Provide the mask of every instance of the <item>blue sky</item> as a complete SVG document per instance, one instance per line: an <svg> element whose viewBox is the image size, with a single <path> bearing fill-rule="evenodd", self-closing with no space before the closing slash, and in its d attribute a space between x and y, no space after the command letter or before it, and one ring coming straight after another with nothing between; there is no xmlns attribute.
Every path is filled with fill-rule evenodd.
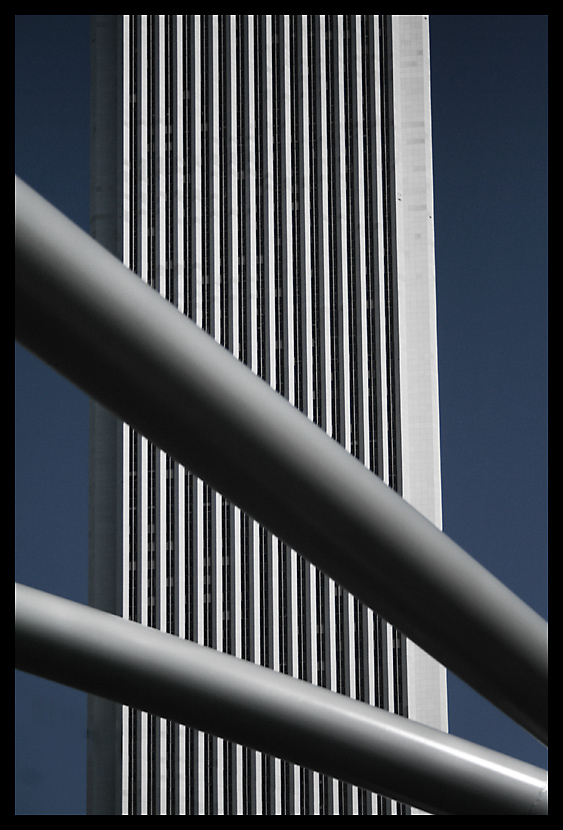
<svg viewBox="0 0 563 830"><path fill-rule="evenodd" d="M544 617L547 613L547 15L431 15L431 39L436 248L444 530ZM16 346L16 577L19 581L84 603L87 597L88 401L84 395L25 351ZM89 15L16 15L16 173L87 231L89 162ZM16 811L18 815L84 815L86 792L86 712L85 695L17 672ZM541 766L547 765L544 748L450 674L450 732Z"/></svg>

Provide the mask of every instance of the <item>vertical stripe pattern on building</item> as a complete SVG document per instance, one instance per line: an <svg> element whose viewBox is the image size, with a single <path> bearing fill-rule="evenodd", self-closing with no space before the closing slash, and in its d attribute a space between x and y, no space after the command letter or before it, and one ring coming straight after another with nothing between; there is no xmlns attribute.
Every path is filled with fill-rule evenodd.
<svg viewBox="0 0 563 830"><path fill-rule="evenodd" d="M117 163L113 172L119 209L93 222L93 234L103 236L105 222L117 224L118 252L126 265L393 488L403 492L401 400L410 393L401 386L401 284L399 247L419 231L401 216L402 182L398 182L396 121L401 104L395 42L403 22L411 26L417 54L427 55L427 16L351 15L125 15L112 18L119 48L111 53L117 79ZM404 715L409 716L407 643L402 635L284 543L129 427L121 424L115 465L122 482L119 526L122 616ZM366 815L411 814L409 808L347 784L124 706L121 718L120 808L123 815ZM98 17L100 41L108 17ZM433 282L433 259L427 269Z"/></svg>

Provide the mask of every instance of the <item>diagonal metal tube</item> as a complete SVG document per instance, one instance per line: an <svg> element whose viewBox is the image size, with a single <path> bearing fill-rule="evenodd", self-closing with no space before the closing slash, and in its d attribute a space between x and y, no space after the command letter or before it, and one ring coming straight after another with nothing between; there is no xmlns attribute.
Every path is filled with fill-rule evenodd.
<svg viewBox="0 0 563 830"><path fill-rule="evenodd" d="M305 682L85 606L24 586L16 585L16 661L19 668L249 746L407 803L435 814L547 815L547 774L541 769Z"/></svg>
<svg viewBox="0 0 563 830"><path fill-rule="evenodd" d="M542 741L547 743L547 625L542 619L454 543L239 362L27 186L16 181L16 339L254 517L421 646Z"/></svg>

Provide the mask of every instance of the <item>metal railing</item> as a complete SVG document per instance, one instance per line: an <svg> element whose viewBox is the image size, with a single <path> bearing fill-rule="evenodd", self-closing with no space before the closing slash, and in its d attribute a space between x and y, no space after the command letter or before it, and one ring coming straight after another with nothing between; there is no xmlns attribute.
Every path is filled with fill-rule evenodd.
<svg viewBox="0 0 563 830"><path fill-rule="evenodd" d="M232 501L359 598L543 742L547 744L547 626L545 621L361 464L273 390L26 185L16 179L16 339ZM521 763L496 755L484 777L474 779L469 766L458 776L474 789L454 803L448 800L447 762L440 767L436 738L391 739L385 764L360 749L362 731L344 725L337 740L349 740L371 769L369 788L437 812L493 812L485 795L504 774L491 773ZM60 628L48 650L28 631L21 640L28 671L46 672L64 638ZM528 765L510 781L534 780L532 798L522 783L528 809L511 796L514 813L545 811L545 772ZM375 724L369 742L372 753L386 730L409 730L408 721L389 727L398 718L352 701L346 701ZM412 784L414 758L419 766L438 767L432 805L423 806ZM239 662L260 689L263 671L276 678L265 683L264 708L278 683L283 700L291 697L286 677ZM439 733L452 755L472 762L488 751L468 744L456 749L458 739ZM357 764L348 751L338 777L358 783ZM289 759L303 764L307 741L301 738ZM99 693L68 671L64 682ZM17 632L28 624L29 603L18 613ZM320 760L342 749L328 750L319 727ZM254 746L250 722L247 731L233 739ZM283 744L283 726L264 731ZM153 706L166 697L165 683L161 679ZM131 659L141 670L145 645ZM386 766L397 770L392 784L386 779ZM296 709L290 717L307 734ZM174 638L174 648L192 646ZM30 628L48 628L47 610L44 622ZM325 741L336 740L327 725ZM126 702L115 691L105 696ZM133 625L110 617L113 624Z"/></svg>

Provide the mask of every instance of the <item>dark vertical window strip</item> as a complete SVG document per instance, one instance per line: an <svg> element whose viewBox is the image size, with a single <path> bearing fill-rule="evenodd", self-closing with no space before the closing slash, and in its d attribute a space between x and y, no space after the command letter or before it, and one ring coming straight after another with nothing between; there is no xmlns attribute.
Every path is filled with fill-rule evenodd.
<svg viewBox="0 0 563 830"><path fill-rule="evenodd" d="M369 466L372 471L382 477L382 461L379 440L381 429L380 407L381 395L380 389L379 307L377 238L377 219L376 136L377 124L375 98L374 57L375 50L372 15L362 15L362 68L364 155L365 228L366 232L365 244L366 270L367 341L368 363L367 368L369 419Z"/></svg>
<svg viewBox="0 0 563 830"><path fill-rule="evenodd" d="M245 15L236 15L237 34L236 39L236 64L237 82L236 86L237 136L238 204L239 212L238 223L239 287L239 356L242 362L249 365L249 352L248 347L250 334L249 323L249 306L250 300L248 288L248 233L249 229L248 212L248 188L249 184L247 139L248 135L247 116L248 118L247 102L249 93L247 68L248 52L248 22Z"/></svg>
<svg viewBox="0 0 563 830"><path fill-rule="evenodd" d="M156 123L156 94L155 83L156 77L155 70L158 65L155 31L156 23L154 15L147 15L147 64L145 81L147 98L147 164L148 168L147 219L147 261L145 265L147 277L147 281L150 286L158 289L156 266L156 210L157 206L156 202L158 190L156 179L156 160L157 146Z"/></svg>
<svg viewBox="0 0 563 830"><path fill-rule="evenodd" d="M403 634L396 629L393 629L394 688L395 698L395 711L404 717L408 717L407 682L406 639Z"/></svg>
<svg viewBox="0 0 563 830"><path fill-rule="evenodd" d="M168 633L177 634L177 599L176 594L177 590L176 583L176 528L177 524L176 515L176 481L175 462L167 455L166 460L166 629Z"/></svg>
<svg viewBox="0 0 563 830"><path fill-rule="evenodd" d="M139 574L138 517L138 438L136 432L129 427L129 620L139 622L139 598L138 594ZM128 815L137 815L139 779L139 753L141 747L138 734L138 725L139 713L133 709L128 709L129 731L128 743L129 755L129 782Z"/></svg>
<svg viewBox="0 0 563 830"><path fill-rule="evenodd" d="M326 403L332 408L332 436L338 443L345 443L341 427L341 403L342 399L341 376L341 342L342 334L340 322L341 256L339 217L339 207L341 195L339 189L340 148L339 143L337 68L338 52L336 15L326 15L326 91L328 158L328 207L329 225L328 234L330 299L329 301L331 386L331 401Z"/></svg>
<svg viewBox="0 0 563 830"><path fill-rule="evenodd" d="M359 458L363 444L360 419L360 381L359 330L358 321L361 305L357 299L359 276L358 267L359 226L357 204L358 192L357 171L358 167L356 135L358 127L356 120L357 93L355 33L354 16L345 15L343 32L344 62L344 115L345 119L346 217L348 284L349 333L350 415L350 453Z"/></svg>
<svg viewBox="0 0 563 830"><path fill-rule="evenodd" d="M223 775L223 787L224 795L225 815L236 815L237 811L236 796L237 792L236 783L236 747L231 743L225 742L224 746Z"/></svg>
<svg viewBox="0 0 563 830"><path fill-rule="evenodd" d="M203 531L203 576L204 584L202 588L203 593L204 621L203 641L205 646L216 647L216 635L214 621L214 598L213 593L215 540L214 525L214 493L208 485L203 484L203 520L204 524Z"/></svg>
<svg viewBox="0 0 563 830"><path fill-rule="evenodd" d="M348 637L348 618L347 603L348 593L340 586L335 584L335 629L336 651L335 659L336 661L336 678L337 692L350 696L350 682L348 669L350 656L349 652Z"/></svg>
<svg viewBox="0 0 563 830"><path fill-rule="evenodd" d="M256 756L253 751L245 747L243 751L243 815L251 815L255 814L255 810L256 766Z"/></svg>
<svg viewBox="0 0 563 830"><path fill-rule="evenodd" d="M313 785L313 772L307 769L302 767L300 769L300 815L307 815L312 814L313 797L312 793Z"/></svg>
<svg viewBox="0 0 563 830"><path fill-rule="evenodd" d="M317 642L317 684L326 688L328 684L329 676L329 663L327 651L327 646L326 633L329 629L330 623L326 605L327 597L327 577L316 569L315 574L317 586L316 597L317 601L316 616Z"/></svg>
<svg viewBox="0 0 563 830"><path fill-rule="evenodd" d="M354 622L355 664L356 698L363 701L367 700L368 677L367 674L367 639L365 631L367 611L358 600L354 597Z"/></svg>
<svg viewBox="0 0 563 830"><path fill-rule="evenodd" d="M177 272L178 266L176 252L176 233L179 232L176 207L177 191L175 183L175 168L177 161L177 155L175 151L176 121L175 113L176 107L174 92L176 73L176 55L174 34L175 30L173 15L166 15L164 25L164 57L165 75L164 79L165 93L165 145L164 150L165 162L165 247L164 262L162 266L165 276L165 296L173 304L177 304L177 291L176 286L179 276Z"/></svg>
<svg viewBox="0 0 563 830"><path fill-rule="evenodd" d="M389 479L389 486L401 493L398 422L399 405L398 394L399 388L397 342L396 276L395 228L394 146L394 136L392 106L393 95L392 42L392 24L390 15L380 15L380 60L382 152L383 170L384 273L386 306L385 313L386 322L388 426Z"/></svg>
<svg viewBox="0 0 563 830"><path fill-rule="evenodd" d="M216 782L217 770L216 772L217 760L217 738L209 734L205 734L204 739L204 780L205 816L216 814L217 801Z"/></svg>
<svg viewBox="0 0 563 830"><path fill-rule="evenodd" d="M256 157L256 190L257 236L256 240L257 262L256 272L257 298L257 375L269 382L269 369L267 357L267 344L268 340L266 308L267 301L266 290L266 272L267 194L266 179L267 175L266 164L267 152L266 143L267 139L264 116L267 104L265 53L265 37L264 28L266 24L263 16L257 15L255 19L254 45L255 101L256 139L255 143Z"/></svg>
<svg viewBox="0 0 563 830"><path fill-rule="evenodd" d="M290 577L289 570L289 552L285 544L280 541L279 546L278 571L278 576L279 626L279 671L285 674L290 673L290 657L292 625L291 613L289 609L290 603L289 589L290 589L289 581Z"/></svg>
<svg viewBox="0 0 563 830"><path fill-rule="evenodd" d="M271 657L272 653L271 644L272 629L271 622L271 586L272 582L271 563L271 538L267 530L261 526L259 534L260 538L260 572L259 576L260 582L260 661L261 665L271 667Z"/></svg>
<svg viewBox="0 0 563 830"><path fill-rule="evenodd" d="M147 455L148 468L147 477L147 537L146 541L147 545L147 591L145 600L147 604L147 623L149 627L157 627L157 468L157 451L153 444L147 444Z"/></svg>
<svg viewBox="0 0 563 830"><path fill-rule="evenodd" d="M159 730L160 718L150 713L147 717L147 815L160 815L160 810L160 735Z"/></svg>
<svg viewBox="0 0 563 830"><path fill-rule="evenodd" d="M274 758L268 755L261 755L262 771L262 815L274 815L273 793L274 775Z"/></svg>
<svg viewBox="0 0 563 830"><path fill-rule="evenodd" d="M353 814L352 813L351 785L342 781L338 781L339 805L339 815Z"/></svg>
<svg viewBox="0 0 563 830"><path fill-rule="evenodd" d="M220 333L220 342L232 352L232 246L231 242L232 226L230 215L232 200L231 124L230 114L231 110L230 90L231 74L230 36L231 17L219 14L218 27L219 71L218 83L219 89L219 150L220 182L219 191L216 195L219 199L220 229L220 261L219 265L221 286Z"/></svg>
<svg viewBox="0 0 563 830"><path fill-rule="evenodd" d="M200 65L201 77L201 150L202 154L201 163L201 188L202 192L201 205L202 251L202 327L207 333L212 334L212 287L211 283L212 271L211 224L212 208L212 167L213 159L212 132L213 128L212 119L212 48L209 16L201 15Z"/></svg>
<svg viewBox="0 0 563 830"><path fill-rule="evenodd" d="M275 333L276 387L280 394L287 397L288 391L286 384L286 357L287 295L285 286L287 270L287 236L285 228L285 220L287 208L285 193L285 166L286 158L285 135L285 94L284 83L286 70L284 56L284 27L282 15L272 15L272 52L273 126L274 222L275 314Z"/></svg>
<svg viewBox="0 0 563 830"><path fill-rule="evenodd" d="M198 732L191 728L186 731L186 813L189 815L198 815L198 786L199 762L197 740Z"/></svg>
<svg viewBox="0 0 563 830"><path fill-rule="evenodd" d="M376 677L377 681L375 705L381 708L389 710L388 683L387 660L387 623L374 613L375 640L375 653L374 657L376 669Z"/></svg>
<svg viewBox="0 0 563 830"><path fill-rule="evenodd" d="M166 802L166 815L178 815L178 742L179 738L178 733L178 725L171 722L167 722L166 727L166 760L167 765L166 788L165 794Z"/></svg>
<svg viewBox="0 0 563 830"><path fill-rule="evenodd" d="M184 635L187 640L197 641L197 620L196 599L197 595L196 572L196 557L195 542L197 531L197 516L195 502L195 492L196 488L194 478L191 473L185 472L185 537L184 542L185 552L184 569L185 591L184 604L185 618L185 630Z"/></svg>
<svg viewBox="0 0 563 830"><path fill-rule="evenodd" d="M294 815L293 788L293 784L295 771L292 765L286 761L281 760L281 815Z"/></svg>
<svg viewBox="0 0 563 830"><path fill-rule="evenodd" d="M251 601L252 581L252 570L251 566L252 556L251 527L251 521L247 515L241 514L241 530L242 534L241 545L241 554L242 558L241 565L241 598L242 658L248 660L253 660L252 635L253 605Z"/></svg>
<svg viewBox="0 0 563 830"><path fill-rule="evenodd" d="M183 47L183 66L182 70L183 92L183 105L184 109L183 118L183 165L184 233L184 312L190 319L195 319L193 277L195 273L194 260L194 218L192 208L194 201L194 189L193 173L194 167L193 148L194 120L193 116L194 98L193 82L194 76L193 65L194 59L193 36L193 16L183 14L182 21Z"/></svg>
<svg viewBox="0 0 563 830"><path fill-rule="evenodd" d="M140 774L139 753L140 746L138 733L139 727L139 718L140 714L137 710L128 708L129 757L129 777L128 808L128 815L138 815L139 793Z"/></svg>
<svg viewBox="0 0 563 830"><path fill-rule="evenodd" d="M234 649L233 626L232 622L235 611L234 602L233 558L234 554L232 546L232 507L222 498L222 526L223 548L223 595L222 599L223 607L223 650L228 653L233 653Z"/></svg>
<svg viewBox="0 0 563 830"><path fill-rule="evenodd" d="M129 619L138 623L139 618L138 573L139 568L138 535L138 462L137 447L138 443L136 431L129 427Z"/></svg>
<svg viewBox="0 0 563 830"><path fill-rule="evenodd" d="M310 639L312 632L310 616L309 595L309 564L299 555L297 555L297 622L298 628L297 633L298 655L298 677L303 680L312 680L309 667L310 659Z"/></svg>
<svg viewBox="0 0 563 830"><path fill-rule="evenodd" d="M322 218L319 207L322 186L321 177L323 173L318 152L320 141L319 95L321 94L319 78L320 57L319 46L318 16L308 14L308 55L309 71L308 75L309 89L309 156L311 191L309 199L309 209L311 240L311 266L312 284L311 288L312 306L313 421L324 429L326 425L323 403L324 376L323 369L323 354L322 341L324 329L324 321L321 284L321 269L326 266L322 259Z"/></svg>
<svg viewBox="0 0 563 830"><path fill-rule="evenodd" d="M319 815L331 815L333 806L332 787L332 779L322 773L319 777Z"/></svg>
<svg viewBox="0 0 563 830"><path fill-rule="evenodd" d="M137 28L138 23L136 14L129 17L129 33L130 41L129 64L130 85L129 100L129 143L130 167L129 192L130 196L129 213L130 218L129 231L129 260L128 267L135 273L139 273L138 252L138 213L139 213L137 184L138 180L138 144L139 140L138 131L138 68L137 57L138 51Z"/></svg>
<svg viewBox="0 0 563 830"><path fill-rule="evenodd" d="M302 284L304 276L302 242L302 204L304 197L299 184L303 180L301 143L303 139L303 127L300 112L300 103L302 95L301 28L297 20L298 16L290 15L290 71L291 153L291 194L293 258L293 296L294 360L295 364L294 381L294 404L300 411L305 411L304 388L304 376L306 364L303 352L303 328L305 324L303 304L304 293Z"/></svg>

